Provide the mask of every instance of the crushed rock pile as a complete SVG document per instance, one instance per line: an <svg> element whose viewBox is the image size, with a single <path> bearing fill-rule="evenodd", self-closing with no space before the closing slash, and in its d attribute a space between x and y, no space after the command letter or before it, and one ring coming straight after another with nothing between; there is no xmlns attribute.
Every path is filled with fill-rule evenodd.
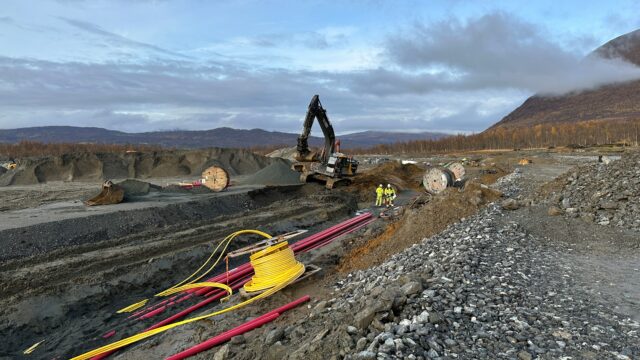
<svg viewBox="0 0 640 360"><path fill-rule="evenodd" d="M288 162L276 162L262 169L242 180L240 183L246 185L253 185L257 184L270 185L289 185L300 184L300 173L292 170Z"/></svg>
<svg viewBox="0 0 640 360"><path fill-rule="evenodd" d="M430 196L423 201L427 202L421 207L407 210L402 218L388 227L381 235L355 248L347 255L342 258L339 268L341 272L367 268L373 265L381 263L392 255L399 252L412 245L421 241L424 237L429 237L442 231L450 224L458 221L477 212L479 208L500 198L502 193L474 181L468 181L464 189L448 188L443 192L435 196Z"/></svg>
<svg viewBox="0 0 640 360"><path fill-rule="evenodd" d="M596 222L601 225L617 226L640 231L640 153L626 153L621 159L608 164L598 163L582 166L558 181L564 181L564 188L551 199L561 211L556 211L571 217L579 217L588 222Z"/></svg>
<svg viewBox="0 0 640 360"><path fill-rule="evenodd" d="M335 285L332 299L312 304L310 313L284 329L271 326L264 330L263 335L251 340L244 348L228 347L229 357L237 359L265 358L270 359L510 359L633 359L640 355L640 324L620 316L607 304L592 295L592 290L566 274L572 271L572 264L566 257L564 251L549 251L543 240L526 233L515 223L503 220L504 212L498 205L494 204L479 213L451 226L445 231L393 256L389 261L369 269L352 273Z"/></svg>

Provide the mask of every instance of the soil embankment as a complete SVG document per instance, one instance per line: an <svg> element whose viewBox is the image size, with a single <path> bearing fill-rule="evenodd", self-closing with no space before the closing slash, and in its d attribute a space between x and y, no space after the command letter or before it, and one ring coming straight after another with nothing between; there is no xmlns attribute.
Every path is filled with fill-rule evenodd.
<svg viewBox="0 0 640 360"><path fill-rule="evenodd" d="M288 164L286 160L262 156L246 150L213 148L200 150L181 150L144 153L103 153L91 154L87 153L45 157L20 159L18 166L15 170L10 170L0 175L0 186L37 184L55 181L99 181L109 179L172 177L187 176L200 176L203 170L214 165L222 167L232 176L251 174L260 170L269 165L277 163Z"/></svg>
<svg viewBox="0 0 640 360"><path fill-rule="evenodd" d="M260 189L241 195L231 195L227 197L205 197L173 208L156 211L158 217L149 217L147 212L130 212L114 219L112 232L95 231L101 237L62 246L53 239L35 237L31 246L42 250L35 253L24 253L10 260L0 262L0 282L2 286L0 300L0 335L6 345L0 354L14 359L26 348L45 337L47 341L41 345L35 355L39 358L71 357L105 342L100 336L115 326L118 330L118 336L135 333L168 316L163 314L145 321L135 322L126 321L124 316L115 315L114 311L168 287L191 273L208 257L216 242L233 231L244 229L259 229L275 235L299 228L312 229L323 228L340 220L352 213L356 206L355 199L347 195L329 192L319 185L309 185ZM232 243L229 251L246 245L255 238L245 236ZM195 299L172 307L170 313L192 305L202 299ZM214 273L223 272L223 264Z"/></svg>

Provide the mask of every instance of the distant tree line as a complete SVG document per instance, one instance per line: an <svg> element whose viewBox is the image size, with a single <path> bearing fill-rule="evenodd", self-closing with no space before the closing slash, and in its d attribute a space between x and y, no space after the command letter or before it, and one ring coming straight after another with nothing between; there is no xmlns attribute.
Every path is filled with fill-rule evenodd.
<svg viewBox="0 0 640 360"><path fill-rule="evenodd" d="M45 143L33 141L20 141L19 143L13 144L0 143L0 156L6 158L17 158L47 156L55 156L73 153L124 153L128 151L133 152L145 152L162 150L163 148L159 146L145 145L129 145L107 144L81 143Z"/></svg>
<svg viewBox="0 0 640 360"><path fill-rule="evenodd" d="M368 148L352 149L349 153L360 154L408 154L443 153L455 151L499 149L539 148L562 146L591 146L607 144L624 144L632 146L638 146L640 138L640 119L619 121L609 120L588 121L572 123L552 123L510 128L501 127L470 135L454 135L435 140L421 140L378 145Z"/></svg>
<svg viewBox="0 0 640 360"><path fill-rule="evenodd" d="M454 151L553 147L560 146L589 146L618 143L638 147L640 139L640 119L622 121L608 120L587 121L572 123L552 123L510 128L501 127L470 135L454 135L435 140L419 140L389 144L382 144L371 147L344 150L350 154L409 154L442 153ZM0 143L0 158L17 158L35 156L52 156L74 153L123 153L128 151L143 152L170 150L156 145L130 145L83 143L44 143L33 141L22 141L16 144ZM247 149L263 155L288 145L250 146Z"/></svg>

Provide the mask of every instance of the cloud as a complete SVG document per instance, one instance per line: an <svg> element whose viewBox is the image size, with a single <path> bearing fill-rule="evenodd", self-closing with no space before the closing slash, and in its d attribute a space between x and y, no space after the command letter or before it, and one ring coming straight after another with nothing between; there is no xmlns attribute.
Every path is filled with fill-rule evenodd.
<svg viewBox="0 0 640 360"><path fill-rule="evenodd" d="M168 50L158 46L129 39L125 37L108 31L94 24L88 22L62 17L58 18L71 26L91 34L99 36L103 38L113 45L121 45L153 51L162 54L185 59L190 58L183 54Z"/></svg>
<svg viewBox="0 0 640 360"><path fill-rule="evenodd" d="M333 47L343 47L349 45L349 36L353 35L357 30L355 27L326 27L315 31L310 31L291 33L274 33L264 34L248 37L241 37L233 39L231 43L235 45L253 46L266 48L289 47L303 47L311 49L325 49Z"/></svg>
<svg viewBox="0 0 640 360"><path fill-rule="evenodd" d="M548 36L538 27L507 14L498 12L463 21L453 18L428 24L418 23L413 25L410 30L393 35L386 42L387 56L390 62L410 74L399 77L402 81L410 83L410 78L417 80L422 79L436 86L450 89L509 88L525 89L535 92L556 94L595 87L608 83L640 79L640 68L619 60L609 60L592 57L585 59L580 55L569 52L560 46L548 40ZM427 72L429 75L410 75L416 72Z"/></svg>
<svg viewBox="0 0 640 360"><path fill-rule="evenodd" d="M452 93L431 94L427 100L415 93L394 96L381 101L378 95L351 87L349 78L356 75L281 69L248 69L232 62L216 62L205 64L195 64L191 62L171 61L139 64L102 64L68 63L0 57L0 109L4 116L0 120L0 127L11 128L21 124L37 125L50 124L92 125L128 131L145 131L176 128L195 129L206 129L225 126L298 132L312 94L320 94L337 131L341 133L371 129L388 130L462 130L456 126L467 126L462 121L443 123L438 119L450 119L463 108L481 109L487 98L487 94L478 94L452 101ZM501 114L490 108L489 113L467 111L463 120L477 124L473 129L490 125L486 118L498 119ZM516 102L522 100L521 94L516 94Z"/></svg>
<svg viewBox="0 0 640 360"><path fill-rule="evenodd" d="M640 76L638 69L628 64L591 57L586 59L550 41L542 29L502 13L495 13L463 21L452 19L430 23L417 23L388 37L383 44L383 59L363 68L351 66L339 71L334 67L322 69L312 67L302 56L304 67L278 67L267 62L256 64L230 56L203 55L195 53L193 58L186 58L169 50L123 37L90 23L66 18L61 19L74 28L102 39L107 47L135 54L152 53L157 56L114 57L112 61L57 61L20 57L0 56L0 127L52 124L93 125L128 131L146 131L177 128L206 129L225 126L298 132L311 95L319 93L338 132L369 130L409 130L479 131L497 121L534 92L557 93L596 86L613 81L631 80ZM253 47L273 48L277 52L291 45L319 48L329 46L325 52L312 53L311 60L327 63L338 55L341 48L350 41L348 28L323 28L309 34L267 36ZM264 51L251 53L264 58Z"/></svg>

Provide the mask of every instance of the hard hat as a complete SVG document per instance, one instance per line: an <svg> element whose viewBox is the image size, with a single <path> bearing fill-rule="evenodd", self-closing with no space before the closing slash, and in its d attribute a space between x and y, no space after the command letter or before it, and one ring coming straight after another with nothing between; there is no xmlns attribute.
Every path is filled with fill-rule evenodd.
<svg viewBox="0 0 640 360"><path fill-rule="evenodd" d="M383 187L383 185L381 184L379 184L379 187Z"/></svg>
<svg viewBox="0 0 640 360"><path fill-rule="evenodd" d="M389 184L387 184L387 187L391 187L391 185Z"/></svg>

